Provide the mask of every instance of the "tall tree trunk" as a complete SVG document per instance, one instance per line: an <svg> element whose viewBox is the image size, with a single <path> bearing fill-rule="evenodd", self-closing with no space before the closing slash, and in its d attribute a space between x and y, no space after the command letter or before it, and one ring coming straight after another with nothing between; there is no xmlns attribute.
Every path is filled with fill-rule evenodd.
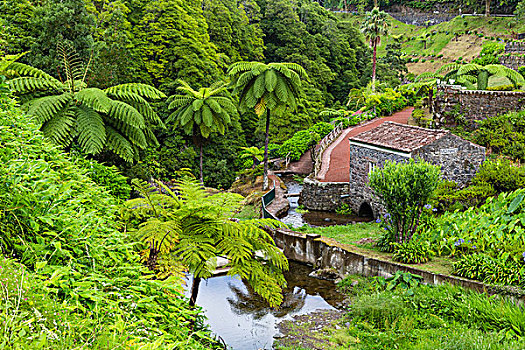
<svg viewBox="0 0 525 350"><path fill-rule="evenodd" d="M374 8L378 7L378 0L374 0Z"/></svg>
<svg viewBox="0 0 525 350"><path fill-rule="evenodd" d="M204 185L203 180L203 143L201 140L200 145L200 157L199 161L200 177L200 181L202 185Z"/></svg>
<svg viewBox="0 0 525 350"><path fill-rule="evenodd" d="M372 70L373 68L372 75L372 91L375 92L376 71L377 47L377 41L374 41L373 46L373 65Z"/></svg>
<svg viewBox="0 0 525 350"><path fill-rule="evenodd" d="M270 116L270 111L269 109L267 110L266 123L265 140L264 161L263 185L263 190L267 190L269 186L268 181L268 150L269 138Z"/></svg>
<svg viewBox="0 0 525 350"><path fill-rule="evenodd" d="M189 304L192 308L193 307L196 305L197 295L198 297L199 287L201 282L201 278L200 277L196 277L194 276L191 290L191 294Z"/></svg>
<svg viewBox="0 0 525 350"><path fill-rule="evenodd" d="M490 16L490 10L491 0L485 0L485 16L488 17Z"/></svg>

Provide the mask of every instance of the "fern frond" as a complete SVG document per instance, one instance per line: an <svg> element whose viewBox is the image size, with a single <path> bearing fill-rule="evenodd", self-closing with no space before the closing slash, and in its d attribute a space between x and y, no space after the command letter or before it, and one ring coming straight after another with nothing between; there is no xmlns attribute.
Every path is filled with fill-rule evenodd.
<svg viewBox="0 0 525 350"><path fill-rule="evenodd" d="M75 98L78 102L87 106L93 109L98 112L104 113L108 113L111 108L113 103L111 99L107 97L106 93L102 90L97 88L87 88L82 90L75 94Z"/></svg>
<svg viewBox="0 0 525 350"><path fill-rule="evenodd" d="M154 125L157 125L163 128L166 127L158 115L147 100L138 95L134 94L128 94L133 97L130 99L120 98L121 101L128 104L134 108L143 116L145 120Z"/></svg>
<svg viewBox="0 0 525 350"><path fill-rule="evenodd" d="M228 68L227 73L228 75L232 76L236 76L241 73L249 71L252 71L256 66L261 64L261 62L249 62L241 61L233 64Z"/></svg>
<svg viewBox="0 0 525 350"><path fill-rule="evenodd" d="M72 141L74 133L75 116L73 111L69 108L65 108L58 113L54 114L53 117L42 125L41 129L45 137L51 139L54 143L59 144L64 146L68 146Z"/></svg>
<svg viewBox="0 0 525 350"><path fill-rule="evenodd" d="M108 125L105 125L106 135L106 144L107 148L123 159L127 162L132 163L134 158L134 151L132 146L130 142L112 127Z"/></svg>
<svg viewBox="0 0 525 350"><path fill-rule="evenodd" d="M57 84L53 81L46 79L42 78L30 77L21 77L12 79L7 82L11 89L15 94L23 94L36 91L38 90L43 91L51 89L56 90L60 90L63 86L61 83Z"/></svg>
<svg viewBox="0 0 525 350"><path fill-rule="evenodd" d="M435 73L436 74L440 75L448 73L452 71L456 71L463 65L456 63L448 63L439 68Z"/></svg>
<svg viewBox="0 0 525 350"><path fill-rule="evenodd" d="M168 107L170 109L174 109L191 104L193 100L191 97L178 95L174 95L169 98L170 103Z"/></svg>
<svg viewBox="0 0 525 350"><path fill-rule="evenodd" d="M164 93L151 86L146 84L136 83L126 83L128 84L123 84L110 87L104 90L108 95L116 94L121 93L133 93L150 100L157 100L167 97Z"/></svg>
<svg viewBox="0 0 525 350"><path fill-rule="evenodd" d="M98 154L103 149L106 139L106 133L104 123L101 116L93 109L81 105L75 107L77 136L78 141L83 151L89 154Z"/></svg>
<svg viewBox="0 0 525 350"><path fill-rule="evenodd" d="M106 115L106 121L117 130L119 131L119 133L130 141L132 146L137 147L140 149L144 149L148 145L145 134L144 135L143 129L132 126L119 120L114 119ZM136 154L135 150L133 153Z"/></svg>
<svg viewBox="0 0 525 350"><path fill-rule="evenodd" d="M477 64L472 63L463 65L458 69L457 74L458 76L467 75L465 74L477 75L479 71L484 69L483 66L478 65L478 64Z"/></svg>
<svg viewBox="0 0 525 350"><path fill-rule="evenodd" d="M29 109L28 114L37 118L40 123L44 123L48 121L61 112L65 108L68 106L70 101L72 101L72 95L68 93L65 93L60 95L55 95L43 97L32 101Z"/></svg>
<svg viewBox="0 0 525 350"><path fill-rule="evenodd" d="M141 129L145 127L144 117L133 107L124 102L113 100L107 114L114 119L131 126Z"/></svg>
<svg viewBox="0 0 525 350"><path fill-rule="evenodd" d="M41 78L45 80L49 81L50 84L53 84L58 86L62 84L59 80L55 78L41 70L23 63L17 62L12 62L8 67L9 72L15 73L20 76L28 76L36 78Z"/></svg>

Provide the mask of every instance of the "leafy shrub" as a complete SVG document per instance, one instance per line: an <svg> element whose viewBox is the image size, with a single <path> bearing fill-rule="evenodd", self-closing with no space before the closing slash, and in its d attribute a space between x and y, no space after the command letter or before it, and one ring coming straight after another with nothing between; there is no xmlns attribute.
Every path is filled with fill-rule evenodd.
<svg viewBox="0 0 525 350"><path fill-rule="evenodd" d="M490 184L498 192L511 192L521 188L525 188L525 168L512 164L509 160L501 159L493 161L485 161L480 168L473 180L473 184Z"/></svg>
<svg viewBox="0 0 525 350"><path fill-rule="evenodd" d="M481 253L472 254L465 254L453 264L454 274L459 276L477 280L487 283L494 284L517 285L523 286L525 281L525 266L518 261L524 257L517 255L517 261L510 259L492 258L491 256Z"/></svg>
<svg viewBox="0 0 525 350"><path fill-rule="evenodd" d="M126 177L120 174L119 170L114 166L106 166L94 160L89 160L78 156L75 160L79 167L86 170L86 174L92 181L108 190L112 196L122 201L126 200L130 198L131 188Z"/></svg>
<svg viewBox="0 0 525 350"><path fill-rule="evenodd" d="M380 277L376 277L374 281L375 282L376 290L382 291L384 290L388 291L398 289L402 289L409 290L420 285L424 279L421 276L407 272L397 271L393 276L388 278Z"/></svg>
<svg viewBox="0 0 525 350"><path fill-rule="evenodd" d="M428 242L417 239L412 239L411 241L402 244L398 243L392 243L393 247L393 254L392 259L399 262L409 264L418 264L425 263L431 260L432 252L430 246Z"/></svg>
<svg viewBox="0 0 525 350"><path fill-rule="evenodd" d="M498 55L504 51L505 45L501 43L493 42L485 42L482 47L482 49L479 56L471 62L484 66L490 64L499 64Z"/></svg>
<svg viewBox="0 0 525 350"><path fill-rule="evenodd" d="M417 231L419 220L423 212L424 208L433 192L436 188L441 175L440 168L423 161L416 162L412 159L407 163L396 163L387 161L382 169L378 168L371 172L369 179L370 186L381 199L385 206L389 216L385 218L385 223L384 228L395 238L395 242L402 243L408 242Z"/></svg>
<svg viewBox="0 0 525 350"><path fill-rule="evenodd" d="M493 283L516 284L523 284L525 268L523 263L525 248L525 220L521 220L525 212L525 189L521 189L511 193L503 193L496 197L489 197L484 204L478 208L472 207L463 212L446 213L438 219L435 228L428 233L434 250L441 255L461 256L461 259L456 266L457 273L470 278L478 278ZM478 253L483 254L482 256L474 255ZM466 256L474 254L472 258Z"/></svg>
<svg viewBox="0 0 525 350"><path fill-rule="evenodd" d="M306 130L303 130L295 133L293 137L284 142L279 148L278 155L281 157L289 157L290 160L295 161L299 160L302 155L310 148L315 145L335 127L332 124L324 122L320 122Z"/></svg>
<svg viewBox="0 0 525 350"><path fill-rule="evenodd" d="M413 105L416 100L416 93L411 90L405 90L401 93L389 88L383 93L379 93L368 95L365 104L365 110L375 110L378 116L388 116L404 108L409 105Z"/></svg>
<svg viewBox="0 0 525 350"><path fill-rule="evenodd" d="M307 130L310 132L316 133L322 138L331 132L334 128L333 124L324 122L319 122L314 125Z"/></svg>
<svg viewBox="0 0 525 350"><path fill-rule="evenodd" d="M488 118L478 123L478 128L467 137L474 142L487 148L498 154L504 155L513 159L525 162L525 110L518 112L512 112Z"/></svg>

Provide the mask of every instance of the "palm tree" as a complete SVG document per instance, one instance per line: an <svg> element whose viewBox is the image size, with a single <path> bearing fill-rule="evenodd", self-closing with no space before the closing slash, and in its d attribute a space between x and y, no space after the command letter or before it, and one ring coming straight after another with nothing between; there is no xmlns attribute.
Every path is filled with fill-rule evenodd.
<svg viewBox="0 0 525 350"><path fill-rule="evenodd" d="M162 92L148 85L133 83L114 86L103 90L96 88L89 88L85 82L88 66L84 67L74 54L61 50L66 77L63 82L39 69L17 62L11 62L5 70L12 78L7 82L12 91L19 96L29 114L42 124L41 129L46 136L56 143L68 147L75 141L85 153L95 155L107 149L113 152L125 161L130 162L137 158L139 149L143 149L149 145L159 145L148 125L164 125L147 100L156 100L166 97Z"/></svg>
<svg viewBox="0 0 525 350"><path fill-rule="evenodd" d="M177 80L180 85L177 89L182 93L170 97L169 109L176 109L168 118L168 122L175 121L175 127L181 126L186 133L193 136L194 143L200 150L200 160L199 164L201 185L203 182L203 145L205 140L209 137L212 132L218 132L223 135L225 131L226 126L231 123L231 115L236 113L237 109L232 102L224 82L218 82L207 88L202 88L197 91L192 88L189 84L182 80Z"/></svg>
<svg viewBox="0 0 525 350"><path fill-rule="evenodd" d="M238 62L231 65L228 70L234 86L234 93L239 94L239 102L241 110L254 110L257 115L261 116L266 112L265 146L264 153L264 163L263 190L268 189L268 153L269 131L271 112L281 113L288 105L294 110L297 105L297 98L299 97L302 83L300 79L308 79L306 72L300 65L293 63L272 63L266 64L259 62Z"/></svg>
<svg viewBox="0 0 525 350"><path fill-rule="evenodd" d="M376 7L371 11L367 12L365 19L360 29L370 43L370 45L373 49L372 66L372 91L375 91L376 72L377 54L377 47L381 44L381 35L388 35L388 30L387 15L384 11L380 11L378 7Z"/></svg>
<svg viewBox="0 0 525 350"><path fill-rule="evenodd" d="M150 269L157 270L171 261L182 263L194 277L191 291L190 304L195 305L201 279L212 277L217 265L217 257L224 257L228 259L230 269L227 275L238 276L245 281L272 306L278 306L282 301L282 287L286 285L282 270L288 270L288 262L284 255L276 246L271 236L263 227L278 227L282 223L269 219L257 219L240 221L231 217L242 208L244 198L238 194L223 192L211 195L196 181L187 179L176 182L173 190L158 182L163 191L152 190L147 183L133 180L134 184L143 197L127 201L126 206L131 213L147 220L137 229L137 235L150 246L146 259Z"/></svg>

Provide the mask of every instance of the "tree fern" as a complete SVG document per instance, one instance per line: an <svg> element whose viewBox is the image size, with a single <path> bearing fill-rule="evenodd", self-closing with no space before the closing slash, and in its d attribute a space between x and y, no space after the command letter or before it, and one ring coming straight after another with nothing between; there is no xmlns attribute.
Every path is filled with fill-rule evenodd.
<svg viewBox="0 0 525 350"><path fill-rule="evenodd" d="M130 220L143 220L142 224L137 227L136 234L144 240L148 249L145 262L157 261L157 257L150 254L158 254L159 263L154 267L158 272L163 260L177 260L182 262L194 276L194 285L201 278L211 277L215 269L218 256L228 257L230 269L228 274L238 276L246 280L256 292L265 298L271 306L277 306L282 300L281 289L285 282L282 271L288 268L287 260L282 253L275 245L271 236L262 227L280 227L280 222L268 219L239 221L230 218L243 207L243 198L237 194L227 193L210 194L196 181L186 180L177 182L173 190L163 188L166 193L154 192L145 184L134 180L135 185L143 197L131 200L126 203L127 210L123 215ZM153 241L158 242L162 239L164 243L160 246L156 245L158 249L152 250ZM261 253L264 258L255 258L255 252Z"/></svg>
<svg viewBox="0 0 525 350"><path fill-rule="evenodd" d="M194 136L195 145L200 148L200 177L202 183L203 181L202 158L202 148L204 140L208 138L212 133L217 132L224 135L226 125L231 124L231 115L236 113L236 109L230 98L226 88L226 84L222 82L216 82L209 87L196 90L183 80L177 80L179 85L177 89L179 94L171 96L168 100L170 103L168 108L175 111L168 117L167 122L172 123L174 127L182 127L185 133Z"/></svg>
<svg viewBox="0 0 525 350"><path fill-rule="evenodd" d="M270 116L271 111L280 112L287 107L296 108L302 82L302 79L308 79L306 72L300 65L293 63L272 63L266 64L259 62L236 62L228 68L228 73L232 80L232 85L234 88L234 94L237 94L239 98L239 106L241 110L253 110L257 115L262 116L266 111L266 131L269 130ZM268 156L267 151L269 139L268 131L265 136L264 175L263 186L264 190L268 188Z"/></svg>
<svg viewBox="0 0 525 350"><path fill-rule="evenodd" d="M74 53L62 46L59 50L62 57L66 79L64 84L43 71L21 63L11 62L6 69L11 79L7 82L14 93L20 96L28 108L28 113L36 118L41 124L45 135L63 146L69 146L75 141L85 153L98 154L106 148L129 163L138 157L138 151L149 145L159 145L150 127L154 125L165 126L147 100L156 100L166 97L163 93L149 85L132 83L119 85L105 89L89 88L84 81L87 69Z"/></svg>

